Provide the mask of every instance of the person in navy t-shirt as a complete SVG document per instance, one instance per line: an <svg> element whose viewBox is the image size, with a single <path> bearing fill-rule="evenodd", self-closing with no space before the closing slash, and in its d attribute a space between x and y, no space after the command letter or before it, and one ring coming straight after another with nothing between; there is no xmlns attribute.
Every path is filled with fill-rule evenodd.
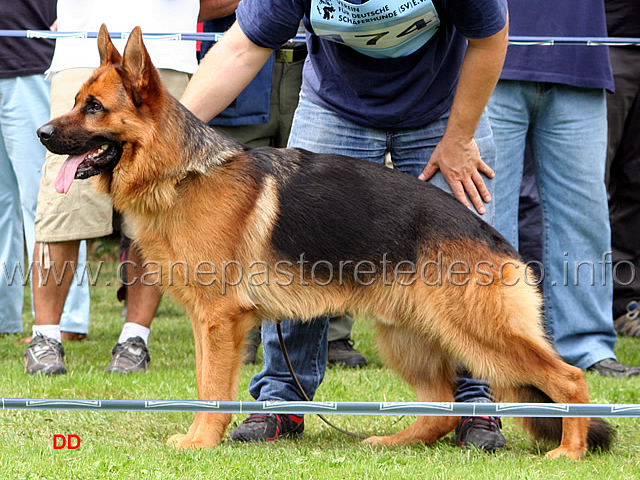
<svg viewBox="0 0 640 480"><path fill-rule="evenodd" d="M182 97L183 104L205 122L220 112L242 91L274 51L296 35L300 21L305 25L308 54L304 67L302 89L288 145L316 152L348 155L383 163L388 152L395 168L445 189L491 224L495 220L492 199L495 147L485 108L499 76L507 46L507 0L371 0L364 2L337 0L244 0L237 6L237 21L207 54ZM323 379L327 353L327 318L320 318L301 327L296 321L281 323L293 366L305 391L311 399ZM258 400L301 400L280 353L274 324L263 323L264 370L252 379L249 392ZM303 418L293 415L251 416L231 433L231 439L244 441L300 435L304 427ZM469 417L460 423L454 436L456 443L494 450L504 447L505 441L496 418ZM487 382L461 376L456 401L491 401ZM304 342L309 338L318 338L320 342Z"/></svg>

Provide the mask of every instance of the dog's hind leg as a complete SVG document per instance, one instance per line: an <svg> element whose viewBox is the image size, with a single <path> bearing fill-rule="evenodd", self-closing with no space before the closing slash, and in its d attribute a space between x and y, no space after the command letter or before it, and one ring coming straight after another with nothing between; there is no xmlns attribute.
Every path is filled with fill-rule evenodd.
<svg viewBox="0 0 640 480"><path fill-rule="evenodd" d="M537 372L529 376L529 381L536 387L548 395L554 403L589 403L588 389L583 373L580 369L567 364L555 355L551 355L533 367ZM547 453L546 457L555 458L565 456L575 460L585 455L587 446L587 433L589 429L590 418L577 418L563 417L562 422L562 434L560 444L557 448Z"/></svg>
<svg viewBox="0 0 640 480"><path fill-rule="evenodd" d="M490 381L492 388L500 399L502 389L527 389L530 385L543 392L555 403L588 403L588 388L582 371L564 362L546 338L540 314L541 298L537 290L522 279L527 268L510 260L502 263L501 275L495 275L493 283L469 282L463 289L449 290L449 298L455 298L455 292L461 300L453 304L444 296L431 303L440 307L434 321L444 349L462 362L475 378L483 378ZM560 446L546 455L552 457L565 456L574 459L583 456L586 450L590 419L565 417L562 421L562 432Z"/></svg>
<svg viewBox="0 0 640 480"><path fill-rule="evenodd" d="M378 324L378 339L379 349L387 364L414 388L419 402L453 402L453 368L438 345L429 340L401 327L391 326L387 324ZM439 416L420 416L409 428L389 436L377 436L369 437L365 442L378 445L391 445L421 442L427 444L432 444L453 430L459 421L459 417Z"/></svg>
<svg viewBox="0 0 640 480"><path fill-rule="evenodd" d="M236 394L238 377L244 353L244 340L247 333L254 324L254 313L245 311L241 312L231 306L219 305L206 312L198 312L191 315L196 351L196 377L199 400L233 400ZM179 449L192 448L209 448L219 444L232 415L198 412L187 434L173 435L167 442Z"/></svg>
<svg viewBox="0 0 640 480"><path fill-rule="evenodd" d="M555 403L588 403L588 388L582 370L565 363L547 342L542 333L524 336L522 330L514 329L509 325L493 332L493 340L491 344L487 342L476 343L470 334L465 340L466 348L458 352L464 364L476 377L489 379L499 397L502 386L508 390L516 386L526 387L532 386L542 391ZM589 428L589 419L564 417L562 421L562 433L560 446L546 455L553 458L563 456L575 459L586 454L587 433ZM477 355L480 350L483 356Z"/></svg>

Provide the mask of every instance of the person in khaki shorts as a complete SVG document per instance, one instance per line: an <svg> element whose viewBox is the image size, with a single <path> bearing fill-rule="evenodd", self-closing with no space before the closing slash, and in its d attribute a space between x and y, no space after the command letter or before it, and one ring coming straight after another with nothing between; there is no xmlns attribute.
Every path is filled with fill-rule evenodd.
<svg viewBox="0 0 640 480"><path fill-rule="evenodd" d="M58 194L54 187L55 178L65 157L48 153L43 169L35 222L36 244L34 256L34 271L42 271L45 279L48 273L62 272L66 262L77 262L79 244L83 240L112 234L113 207L109 198L96 192L90 180L76 181L67 195ZM168 0L148 0L132 4L123 0L114 0L107 5L98 1L72 0L58 0L58 29L62 31L96 31L103 21L111 31L129 31L138 24L145 32L195 32L199 8L199 0L176 2ZM162 294L150 276L145 276L146 282L140 281L144 272L139 251L133 243L125 276L131 280L127 285L127 317L117 344L113 350L107 372L131 373L146 370L150 359L146 343L149 335L149 328ZM43 281L35 276L34 285L35 324L33 328L33 338L24 355L26 369L29 374L39 373L52 375L66 373L60 328L60 316L74 276L69 269L60 282ZM72 109L77 91L91 75L97 65L98 52L95 40L77 39L58 39L50 73L55 71L51 83L51 116L54 118ZM195 42L184 42L153 40L149 52L171 94L179 98L197 66ZM125 219L122 233L135 239L135 233ZM153 16L148 15L150 3L153 7ZM124 45L123 41L116 45L121 52ZM129 12L124 19L122 12Z"/></svg>

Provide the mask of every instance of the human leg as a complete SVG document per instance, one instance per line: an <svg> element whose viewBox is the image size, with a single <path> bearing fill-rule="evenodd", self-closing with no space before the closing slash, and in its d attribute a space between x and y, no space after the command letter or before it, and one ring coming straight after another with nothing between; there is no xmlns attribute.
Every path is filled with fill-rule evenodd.
<svg viewBox="0 0 640 480"><path fill-rule="evenodd" d="M384 163L384 155L389 145L389 137L386 133L358 126L312 104L302 95L289 145L319 152L331 152L355 156L379 163ZM438 135L432 132L428 135L421 131L416 130L400 136L394 135L392 153L392 159L395 149L397 164L408 172L413 167L415 177L421 172L437 142ZM265 351L265 369L252 382L250 391L254 397L260 400L267 399L275 395L281 395L288 387L291 381L281 367L279 378L276 371L266 360L276 355L274 336L267 328L263 326L263 343ZM483 140L478 143L487 147L481 150L486 162L493 163L492 142L490 138L490 130L485 118L479 138ZM486 382L466 377L464 381L468 388L467 393L471 392L475 395L481 395L487 388ZM315 340L311 345L305 345L305 354L313 353L313 359L323 355L326 350L326 342L314 342L319 335L309 336ZM293 345L304 345L303 340L305 333L301 326L287 325L292 331L287 332L293 339L299 334L301 339ZM424 147L416 154L411 144L427 137L434 139L430 146L431 150ZM503 437L501 442L491 442L491 449L503 447L504 441ZM319 384L323 376L309 376ZM307 365L300 365L300 368L310 370L311 362L307 361ZM440 138L444 130L446 121L440 125ZM296 400L300 397L294 392L289 391ZM300 347L293 353L298 359ZM293 361L296 371L299 362ZM305 134L298 134L298 129ZM275 397L283 400L287 398Z"/></svg>
<svg viewBox="0 0 640 480"><path fill-rule="evenodd" d="M20 210L18 206L19 202L19 193L17 188L15 176L12 170L6 170L10 166L2 138L0 134L0 169L2 173L0 181L0 260L3 269L0 284L0 301L3 307L0 317L0 333L16 333L22 331L22 314L24 285L20 277L20 271L24 272L22 230L22 223Z"/></svg>
<svg viewBox="0 0 640 480"><path fill-rule="evenodd" d="M329 317L320 317L304 324L294 320L285 320L280 323L283 340L292 366L299 382L308 398L312 400L323 379L327 361L327 337ZM260 401L298 401L306 399L294 382L288 369L280 345L275 324L265 319L261 327L264 356L263 370L252 378L249 385L249 391L254 398ZM251 415L231 432L230 439L236 441L276 440L277 438L301 435L304 430L303 415Z"/></svg>
<svg viewBox="0 0 640 480"><path fill-rule="evenodd" d="M534 167L531 156L530 147L525 152L525 156L523 173L520 194L518 214L518 226L519 246L518 250L526 264L530 266L532 272L539 279L542 273L541 268L541 262L543 257L542 248L542 215L538 193Z"/></svg>
<svg viewBox="0 0 640 480"><path fill-rule="evenodd" d="M384 134L379 132L354 125L331 112L320 108L301 95L288 145L321 153L336 153L362 157L382 163L386 146ZM298 322L285 322L281 324L292 362L308 396L312 398L324 375L325 365L319 365L323 360L326 365L327 354L328 317L321 317L305 325ZM263 370L251 381L250 392L257 400L298 400L302 398L289 375L285 365L281 360L275 326L263 323L262 338L265 363ZM304 338L311 338L312 342L305 342Z"/></svg>
<svg viewBox="0 0 640 480"><path fill-rule="evenodd" d="M543 249L545 312L547 326L556 349L567 362L584 369L608 358L615 359L614 348L616 337L612 322L611 309L612 301L611 266L606 257L610 249L610 235L605 187L603 182L606 153L606 108L604 91L574 88L557 85L541 85L540 105L532 132L532 150L543 216Z"/></svg>
<svg viewBox="0 0 640 480"><path fill-rule="evenodd" d="M531 82L505 81L499 81L488 105L488 111L497 151L496 160L494 186L496 193L493 200L496 210L495 228L517 249L518 245L518 208L527 133L529 128L529 121L532 95L535 91L535 84Z"/></svg>
<svg viewBox="0 0 640 480"><path fill-rule="evenodd" d="M63 361L64 353L61 344L60 320L69 290L74 279L73 269L77 258L79 241L69 241L50 243L36 243L33 262L35 274L34 273L33 301L35 313L35 323L33 327L33 337L24 355L26 371L32 375L38 373L51 374L67 373Z"/></svg>
<svg viewBox="0 0 640 480"><path fill-rule="evenodd" d="M46 325L59 325L67 294L74 279L73 269L75 269L80 241L71 241L46 243L38 242L35 247L33 264L34 268L34 306L36 314L35 326Z"/></svg>
<svg viewBox="0 0 640 480"><path fill-rule="evenodd" d="M42 144L33 138L33 132L49 119L49 82L45 82L43 74L15 78L10 97L2 97L10 102L7 107L14 117L10 123L10 127L3 130L3 136L8 143L11 154L11 165L16 178L19 197L15 205L21 209L22 216L19 234L22 243L22 231L24 227L24 237L27 257L30 261L34 258L35 234L34 227L39 186L46 151ZM86 336L89 328L89 287L88 278L84 277L80 282L72 282L60 323L64 339L66 335L80 334ZM78 257L77 268L80 273L86 269L86 246L82 243ZM23 249L21 245L17 259L22 265L23 261ZM18 297L22 306L22 291Z"/></svg>
<svg viewBox="0 0 640 480"><path fill-rule="evenodd" d="M435 147L444 133L448 119L448 113L424 128L401 131L391 135L390 144L391 158L395 168L416 178L422 171ZM464 417L456 429L456 442L460 445L471 445L488 450L502 449L507 442L500 431L499 419L492 417ZM457 387L454 393L455 402L489 402L493 400L490 394L489 384L484 380L474 378L462 368L456 382ZM478 126L475 137L482 159L498 174L496 167L496 150L488 117L485 113ZM494 192L495 180L485 179L485 183L494 200L486 205L487 211L480 217L492 225L495 218L495 209L493 205L496 196ZM439 171L429 182L451 194L451 189Z"/></svg>
<svg viewBox="0 0 640 480"><path fill-rule="evenodd" d="M37 336L52 335L59 341L61 316L65 306L70 288L75 288L74 272L78 259L78 248L82 239L97 237L111 233L111 221L112 207L108 197L97 194L89 181L77 181L67 195L61 195L54 191L54 179L65 157L47 153L38 198L35 225L35 237L37 242L34 254L34 274L33 291L35 318L34 333L43 333ZM58 73L53 79L51 87L51 115L57 116L71 109L73 105L75 94L81 85L92 74L92 69L72 69ZM55 373L44 370L32 369L33 373L40 370L44 373ZM27 350L37 347L32 343ZM88 282L88 277L84 275L84 281ZM89 301L87 294L84 301ZM42 272L42 282L39 277ZM85 212L92 212L88 216Z"/></svg>
<svg viewBox="0 0 640 480"><path fill-rule="evenodd" d="M60 321L60 327L62 334L62 339L82 340L87 338L89 330L90 301L89 284L89 280L88 275L84 275L81 279L73 281L68 292L62 315ZM87 240L82 240L79 245L77 261L77 268L78 272L90 272L90 266L87 262Z"/></svg>
<svg viewBox="0 0 640 480"><path fill-rule="evenodd" d="M297 115L298 129L289 145L320 153L333 153L361 158L380 163L384 163L384 155L386 148L386 141L383 133L355 125L351 122L346 121L336 114L320 108L303 96L301 97L302 109ZM356 350L349 343L351 328L353 320L346 316L337 316L331 318L329 326L329 342L332 342L328 356L330 363L335 363L347 366L366 366L366 359ZM312 126L319 125L319 129Z"/></svg>
<svg viewBox="0 0 640 480"><path fill-rule="evenodd" d="M14 333L21 332L23 328L22 323L23 290L24 286L19 277L20 268L24 273L23 251L22 220L19 205L20 199L17 181L4 140L4 119L0 123L0 185L0 260L4 274L0 283L0 301L3 306L2 312L0 312L0 333ZM0 86L4 83L0 79ZM0 107L0 113L4 110Z"/></svg>
<svg viewBox="0 0 640 480"><path fill-rule="evenodd" d="M116 346L112 349L111 360L105 371L112 373L133 373L146 371L150 361L150 357L147 345L152 321L162 296L162 290L155 284L160 280L152 276L144 267L144 260L135 242L131 242L127 260L125 264L127 283L126 287L127 305L126 321L122 329Z"/></svg>
<svg viewBox="0 0 640 480"><path fill-rule="evenodd" d="M322 153L337 153L363 157L383 163L386 146L384 134L368 129L356 126L334 114L318 107L302 95L292 128L289 145ZM322 317L306 325L294 322L282 322L283 333L295 339L304 338L320 338L325 340L307 345L299 341L288 341L292 362L297 369L310 369L307 375L310 379L308 395L311 399L324 374L324 367L310 364L323 358L326 364L327 352L327 339L328 317ZM251 381L250 390L255 399L262 400L278 399L283 400L296 400L302 398L293 384L284 366L277 363L267 362L267 358L280 356L275 328L272 324L263 325L262 336L265 366L262 372ZM310 356L311 360L296 361L296 350L304 350L301 355Z"/></svg>
<svg viewBox="0 0 640 480"><path fill-rule="evenodd" d="M22 332L22 311L24 282L13 273L18 269L26 274L28 270L24 264L24 248L26 247L28 260L32 258L35 243L34 222L38 189L46 150L33 136L33 132L49 119L49 97L48 84L42 75L31 75L19 77L0 79L0 169L3 173L0 188L0 216L2 217L0 230L2 250L0 258L5 264L9 276L6 282L0 282L0 303L5 306L0 316L0 332Z"/></svg>
<svg viewBox="0 0 640 480"><path fill-rule="evenodd" d="M295 116L289 141L289 146L303 148L317 152L348 154L376 160L381 164L384 160L385 145L384 136L372 130L354 126L350 129L346 126L352 122L342 123L342 119L334 114L318 107L301 94L299 106ZM298 321L282 321L281 326L283 335L294 370L308 397L312 399L323 378L326 367L328 351L328 335L329 317L319 317L303 325ZM286 367L280 349L275 324L265 321L262 326L262 338L264 357L263 370L251 379L249 390L252 396L260 401L267 400L297 401L304 398L297 388ZM231 439L245 440L245 431L256 429L251 417L232 433ZM301 427L291 424L293 430ZM373 151L366 152L368 145ZM358 133L355 129L364 130Z"/></svg>
<svg viewBox="0 0 640 480"><path fill-rule="evenodd" d="M161 279L155 277L144 265L145 260L135 243L135 230L125 219L122 225L123 234L130 240L128 244L125 278L127 278L126 293L127 306L126 315L126 320L121 331L118 342L112 350L111 360L105 371L113 373L132 373L146 371L151 358L147 346L151 325L162 296L162 291L157 285ZM169 92L176 98L180 98L189 81L190 75L186 73L170 69L160 69L159 73Z"/></svg>
<svg viewBox="0 0 640 480"><path fill-rule="evenodd" d="M273 87L272 94L272 110L277 107L278 117L278 126L275 145L277 147L286 147L289 139L294 116L299 102L299 98L302 81L302 73L304 64L304 60L300 60L295 62L276 62L274 69Z"/></svg>

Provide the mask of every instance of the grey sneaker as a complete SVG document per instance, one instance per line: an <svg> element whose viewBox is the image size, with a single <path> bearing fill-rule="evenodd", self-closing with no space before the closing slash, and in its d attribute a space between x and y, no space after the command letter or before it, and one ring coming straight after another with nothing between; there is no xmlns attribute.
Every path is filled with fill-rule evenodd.
<svg viewBox="0 0 640 480"><path fill-rule="evenodd" d="M640 304L635 300L628 303L626 309L627 309L626 313L614 320L614 327L618 333L640 338Z"/></svg>
<svg viewBox="0 0 640 480"><path fill-rule="evenodd" d="M67 372L63 362L64 351L61 343L53 338L47 337L37 333L32 340L24 355L24 359L26 370L29 374L35 374L40 373L50 375L62 374Z"/></svg>
<svg viewBox="0 0 640 480"><path fill-rule="evenodd" d="M587 370L593 372L600 374L601 376L623 378L640 375L640 367L625 365L612 358L604 359L588 367Z"/></svg>
<svg viewBox="0 0 640 480"><path fill-rule="evenodd" d="M112 350L111 362L106 369L106 372L125 373L133 373L146 371L150 361L150 357L147 346L142 338L139 336L127 339L124 343L118 343Z"/></svg>

